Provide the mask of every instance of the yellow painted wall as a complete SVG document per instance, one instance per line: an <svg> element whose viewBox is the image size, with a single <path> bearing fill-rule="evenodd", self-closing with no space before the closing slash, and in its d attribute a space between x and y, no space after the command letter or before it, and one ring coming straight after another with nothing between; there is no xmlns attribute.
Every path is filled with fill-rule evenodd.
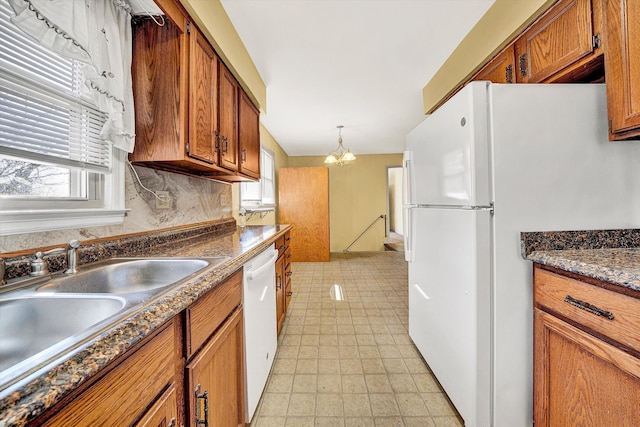
<svg viewBox="0 0 640 427"><path fill-rule="evenodd" d="M342 252L376 217L387 212L387 166L402 166L402 154L384 154L382 155L358 155L355 161L345 166L329 165L330 241L330 252ZM375 251L384 250L384 236L385 232L384 221L379 220L349 251ZM290 156L289 161L289 167L303 167L324 166L324 156Z"/></svg>
<svg viewBox="0 0 640 427"><path fill-rule="evenodd" d="M433 77L423 89L424 114L430 114L440 101L444 99L480 68L480 66L506 46L509 41L557 0L497 0L461 42Z"/></svg>
<svg viewBox="0 0 640 427"><path fill-rule="evenodd" d="M219 0L180 0L180 1L228 67L248 94L262 111L266 113L266 86L250 56Z"/></svg>
<svg viewBox="0 0 640 427"><path fill-rule="evenodd" d="M279 169L288 167L289 157L274 138L262 124L260 124L260 136L261 144L269 149L274 153L275 159L275 187L276 205L278 201ZM249 225L269 225L277 223L278 214L277 207L275 212L270 212L261 218L260 214L256 214L246 223ZM232 184L232 215L239 224L239 182Z"/></svg>

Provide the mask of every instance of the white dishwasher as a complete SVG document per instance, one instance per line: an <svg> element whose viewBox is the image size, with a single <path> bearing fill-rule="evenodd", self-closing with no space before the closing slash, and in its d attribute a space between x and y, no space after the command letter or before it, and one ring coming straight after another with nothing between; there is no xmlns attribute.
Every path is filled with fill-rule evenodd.
<svg viewBox="0 0 640 427"><path fill-rule="evenodd" d="M244 264L243 296L244 322L245 374L247 422L251 420L256 409L271 369L277 348L276 292L275 287L275 262L278 256L278 250L270 248Z"/></svg>

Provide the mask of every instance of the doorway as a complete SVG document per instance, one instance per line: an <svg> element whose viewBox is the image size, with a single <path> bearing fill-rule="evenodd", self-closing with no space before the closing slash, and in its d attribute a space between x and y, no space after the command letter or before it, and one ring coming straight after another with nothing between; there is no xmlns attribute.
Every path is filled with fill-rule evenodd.
<svg viewBox="0 0 640 427"><path fill-rule="evenodd" d="M385 243L385 249L394 251L404 251L404 233L402 209L402 180L403 170L401 166L393 166L387 168L387 219L387 240Z"/></svg>

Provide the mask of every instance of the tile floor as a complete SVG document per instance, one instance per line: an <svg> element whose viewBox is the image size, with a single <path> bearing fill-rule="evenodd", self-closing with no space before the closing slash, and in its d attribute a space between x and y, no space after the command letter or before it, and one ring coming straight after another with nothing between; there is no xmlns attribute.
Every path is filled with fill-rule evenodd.
<svg viewBox="0 0 640 427"><path fill-rule="evenodd" d="M407 266L401 252L376 252L369 253L332 254L330 263L293 263L292 283L294 294L279 340L279 347L270 378L250 427L418 427L462 426L461 422L408 336L407 327ZM345 300L333 301L329 289L335 284L341 284Z"/></svg>

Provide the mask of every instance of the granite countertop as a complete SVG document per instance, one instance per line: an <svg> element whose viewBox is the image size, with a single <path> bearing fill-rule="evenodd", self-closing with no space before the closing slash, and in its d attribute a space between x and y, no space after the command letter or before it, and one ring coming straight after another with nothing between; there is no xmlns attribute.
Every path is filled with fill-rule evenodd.
<svg viewBox="0 0 640 427"><path fill-rule="evenodd" d="M137 236L121 240L131 243L127 249L113 249L118 243L110 242L109 251L101 244L85 248L84 258L96 259L101 252L103 259L115 256L180 257L228 257L225 261L212 268L205 269L202 274L171 290L142 310L134 313L95 338L82 350L47 366L26 379L0 391L0 427L13 427L26 425L60 400L170 319L179 313L238 269L246 262L272 245L278 237L292 228L288 225L252 226L237 229L233 221L233 228L227 227L211 233L211 227L194 228L187 233L181 231L179 237L166 237L166 233L162 236L164 240L149 235Z"/></svg>
<svg viewBox="0 0 640 427"><path fill-rule="evenodd" d="M640 229L626 229L624 230L602 230L551 232L521 233L522 253L524 258L540 264L604 281L640 292Z"/></svg>

